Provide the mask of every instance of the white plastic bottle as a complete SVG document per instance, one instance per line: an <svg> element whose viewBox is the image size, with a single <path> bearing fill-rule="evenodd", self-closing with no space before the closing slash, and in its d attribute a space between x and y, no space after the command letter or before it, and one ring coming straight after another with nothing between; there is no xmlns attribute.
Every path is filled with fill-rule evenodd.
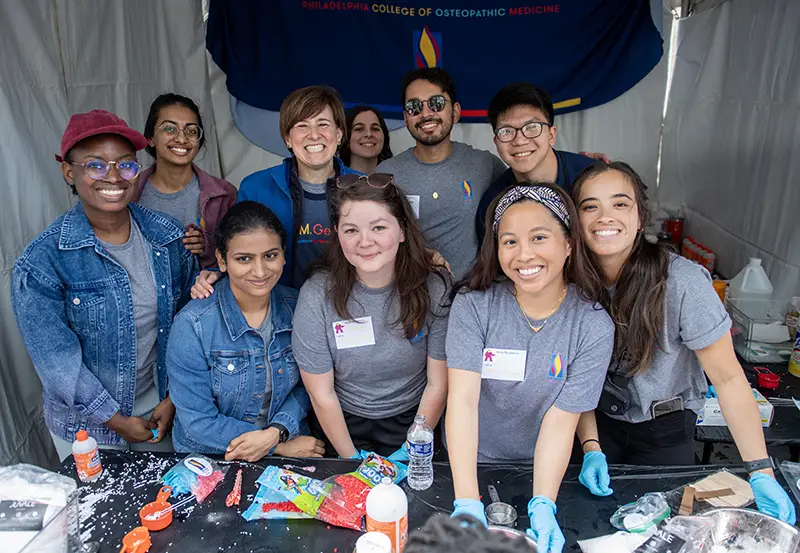
<svg viewBox="0 0 800 553"><path fill-rule="evenodd" d="M358 538L354 553L392 553L392 543L388 536L379 532L367 532Z"/></svg>
<svg viewBox="0 0 800 553"><path fill-rule="evenodd" d="M734 305L750 317L756 319L765 318L768 311L773 290L772 284L762 266L760 258L750 258L748 265L729 282L728 294L731 300L735 300Z"/></svg>
<svg viewBox="0 0 800 553"><path fill-rule="evenodd" d="M408 474L408 485L415 490L426 490L433 484L434 474L432 465L434 432L426 422L425 416L417 414L414 423L409 429L407 437L409 461Z"/></svg>
<svg viewBox="0 0 800 553"><path fill-rule="evenodd" d="M81 481L86 482L91 482L97 480L102 475L102 466L99 453L98 445L95 439L89 436L86 430L79 430L76 435L76 440L73 442L72 449L78 475Z"/></svg>
<svg viewBox="0 0 800 553"><path fill-rule="evenodd" d="M388 477L384 477L381 482L370 491L366 500L366 526L367 532L379 532L385 535L391 540L391 553L401 553L405 546L408 536L408 504L405 492Z"/></svg>

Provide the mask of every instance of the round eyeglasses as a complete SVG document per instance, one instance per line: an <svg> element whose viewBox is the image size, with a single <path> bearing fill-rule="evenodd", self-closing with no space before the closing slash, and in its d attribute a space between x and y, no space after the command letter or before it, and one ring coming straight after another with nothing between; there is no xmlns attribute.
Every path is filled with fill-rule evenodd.
<svg viewBox="0 0 800 553"><path fill-rule="evenodd" d="M168 122L163 122L158 128L159 131L170 139L178 138L177 137L181 132L186 139L192 142L198 142L203 137L203 129L195 124L188 124L182 129L175 124Z"/></svg>
<svg viewBox="0 0 800 553"><path fill-rule="evenodd" d="M532 139L539 137L542 133L545 126L551 127L551 124L535 121L527 123L521 127L505 126L496 129L494 134L499 141L505 143L513 141L516 137L518 132L521 131L523 136L527 138Z"/></svg>
<svg viewBox="0 0 800 553"><path fill-rule="evenodd" d="M137 161L112 161L108 162L97 160L93 160L85 163L79 163L68 161L69 165L78 166L85 168L88 176L94 180L103 180L108 174L112 165L115 167L117 172L123 180L130 181L136 178L140 172L141 166Z"/></svg>

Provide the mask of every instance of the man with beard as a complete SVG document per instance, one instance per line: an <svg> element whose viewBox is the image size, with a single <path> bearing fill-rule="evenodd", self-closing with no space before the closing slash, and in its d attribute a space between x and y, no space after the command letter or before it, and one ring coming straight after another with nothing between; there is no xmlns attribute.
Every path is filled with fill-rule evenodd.
<svg viewBox="0 0 800 553"><path fill-rule="evenodd" d="M468 145L450 140L452 127L459 120L461 109L457 101L454 81L442 68L415 69L405 76L403 90L404 120L409 131L416 141L416 146L383 162L376 168L376 172L393 174L399 186L406 192L418 218L426 239L431 247L437 249L449 264L455 277L460 279L469 270L478 247L475 225L476 211L481 198L492 182L501 176L506 168L499 158L487 151L475 149Z"/></svg>

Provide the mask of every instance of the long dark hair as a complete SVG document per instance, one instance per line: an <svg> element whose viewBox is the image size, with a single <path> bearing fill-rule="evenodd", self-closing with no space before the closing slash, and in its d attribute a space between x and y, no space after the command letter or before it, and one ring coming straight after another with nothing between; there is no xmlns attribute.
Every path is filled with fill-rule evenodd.
<svg viewBox="0 0 800 553"><path fill-rule="evenodd" d="M606 292L601 298L601 302L615 321L615 336L614 361L631 376L644 372L651 364L657 348L662 347L662 332L665 314L665 296L667 284L669 260L669 250L661 243L654 244L646 240L642 231L636 236L630 255L623 265L617 278L613 295ZM580 201L581 189L586 182L610 170L620 172L633 189L639 215L639 229L645 229L649 221L650 209L647 188L641 178L629 164L619 161L608 164L595 164L585 169L578 177L574 184L572 193L576 203ZM598 257L590 250L589 257L597 271L601 271Z"/></svg>
<svg viewBox="0 0 800 553"><path fill-rule="evenodd" d="M578 221L576 208L568 194L559 187L546 183L521 182L508 187L493 200L488 209L485 219L486 231L476 262L466 277L455 286L454 293L488 289L494 283L505 282L509 279L502 270L498 257L498 238L492 230L495 211L500 200L507 191L518 186L539 186L551 189L560 197L567 209L571 223L569 228L553 214L553 218L558 221L564 235L571 244L571 254L566 260L563 271L566 281L576 285L579 293L583 298L593 302L598 302L603 292L602 281L597 270L589 260Z"/></svg>
<svg viewBox="0 0 800 553"><path fill-rule="evenodd" d="M434 303L440 303L443 298L431 298L427 284L428 275L436 274L447 284L444 269L434 264L432 252L426 249L425 240L406 195L391 183L383 188L373 188L363 178L354 185L345 189L329 188L329 220L338 227L342 206L347 202L372 201L386 206L391 215L397 219L406 239L399 246L395 263L394 293L399 297L400 311L398 318L392 325L401 327L409 339L414 337L423 326ZM357 279L356 269L346 258L339 242L336 238L328 244L323 255L312 267L312 273L319 270L326 271L330 277L326 292L339 316L352 319L347 304Z"/></svg>
<svg viewBox="0 0 800 553"><path fill-rule="evenodd" d="M383 147L378 157L378 163L379 163L394 156L390 147L390 140L389 131L384 118L376 108L365 105L360 105L352 108L347 112L346 123L345 137L340 148L340 158L346 166L350 166L351 158L350 141L355 118L361 113L368 111L373 112L376 116L383 132L384 140Z"/></svg>
<svg viewBox="0 0 800 553"><path fill-rule="evenodd" d="M152 103L145 124L144 135L148 140L153 138L155 133L155 127L159 117L161 109L174 105L178 105L190 110L197 116L197 126L204 131L198 146L198 151L204 146L206 137L202 119L199 108L191 98L173 93L160 94ZM148 144L144 150L156 160L156 149Z"/></svg>

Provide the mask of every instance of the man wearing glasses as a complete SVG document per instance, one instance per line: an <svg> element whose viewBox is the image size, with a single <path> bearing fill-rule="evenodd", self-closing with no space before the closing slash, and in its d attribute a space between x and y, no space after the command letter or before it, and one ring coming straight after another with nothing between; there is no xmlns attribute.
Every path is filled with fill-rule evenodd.
<svg viewBox="0 0 800 553"><path fill-rule="evenodd" d="M505 86L491 100L488 110L488 116L493 129L496 148L501 158L509 167L483 194L478 207L475 224L478 244L483 241L485 217L489 205L505 188L518 182L554 183L570 193L574 180L584 168L598 162L595 158L554 149L557 133L554 123L554 107L548 94L542 89L530 83L520 82ZM591 154L603 158L603 154Z"/></svg>
<svg viewBox="0 0 800 553"><path fill-rule="evenodd" d="M425 68L412 71L405 76L403 90L404 118L407 128L416 141L416 146L385 161L376 168L376 172L393 174L399 186L407 193L429 245L438 250L449 264L455 277L460 278L467 272L473 261L478 244L475 237L474 221L479 200L491 183L505 171L505 166L496 156L487 151L475 149L468 145L450 140L453 124L458 122L461 109L456 99L455 82L442 68Z"/></svg>

